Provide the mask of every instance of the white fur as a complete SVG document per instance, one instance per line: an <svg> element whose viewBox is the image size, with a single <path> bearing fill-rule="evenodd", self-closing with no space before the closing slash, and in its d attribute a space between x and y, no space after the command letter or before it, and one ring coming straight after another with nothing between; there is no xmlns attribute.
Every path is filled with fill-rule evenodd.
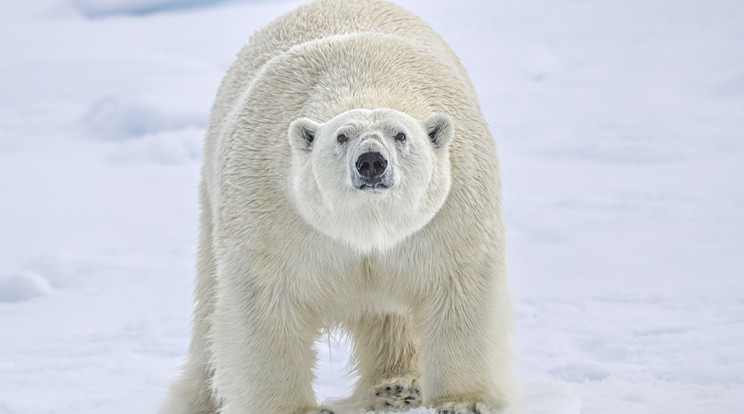
<svg viewBox="0 0 744 414"><path fill-rule="evenodd" d="M348 330L354 343L354 367L359 376L354 396L334 407L338 414L354 409L424 405L466 413L496 412L506 406L512 394L509 343L511 320L505 269L505 234L501 209L498 164L493 139L482 116L471 84L457 57L432 29L411 13L384 1L320 0L285 14L255 34L227 73L216 98L206 138L200 200L202 208L192 338L188 360L162 408L161 414L319 413L312 389L313 343L321 329L337 325ZM380 152L388 161L388 190L360 191L353 178L355 159L367 151ZM394 140L396 131L406 133L405 145ZM336 139L341 131L349 137L343 146ZM314 132L312 142L307 141L306 131Z"/></svg>

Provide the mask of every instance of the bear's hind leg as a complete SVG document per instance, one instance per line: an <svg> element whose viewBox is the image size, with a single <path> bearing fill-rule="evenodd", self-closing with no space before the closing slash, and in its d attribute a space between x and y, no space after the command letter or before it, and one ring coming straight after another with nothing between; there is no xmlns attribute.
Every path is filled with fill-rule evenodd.
<svg viewBox="0 0 744 414"><path fill-rule="evenodd" d="M361 401L365 409L374 410L415 407L421 405L420 391L418 387L418 359L416 349L407 318L403 315L391 314L365 316L349 327L353 342L354 367L359 377L353 399Z"/></svg>

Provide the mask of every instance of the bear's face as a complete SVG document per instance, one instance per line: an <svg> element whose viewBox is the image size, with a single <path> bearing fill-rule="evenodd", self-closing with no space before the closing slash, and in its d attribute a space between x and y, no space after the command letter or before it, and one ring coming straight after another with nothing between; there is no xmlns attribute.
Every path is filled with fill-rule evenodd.
<svg viewBox="0 0 744 414"><path fill-rule="evenodd" d="M297 208L306 221L318 231L352 246L363 252L388 249L429 222L445 201L451 184L449 153L449 145L454 129L450 118L443 115L434 115L420 122L407 114L391 109L355 109L340 114L323 124L304 118L296 119L289 127L289 140L293 149L292 190Z"/></svg>

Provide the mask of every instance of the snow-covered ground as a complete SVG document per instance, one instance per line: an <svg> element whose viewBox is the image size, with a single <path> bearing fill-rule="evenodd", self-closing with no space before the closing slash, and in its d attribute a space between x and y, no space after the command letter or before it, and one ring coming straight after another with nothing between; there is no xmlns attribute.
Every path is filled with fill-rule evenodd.
<svg viewBox="0 0 744 414"><path fill-rule="evenodd" d="M429 22L448 40L468 68L499 146L504 177L506 214L510 230L509 263L516 313L515 345L524 396L516 414L735 413L744 411L744 76L744 2L738 0L686 1L548 0L439 2L399 1ZM187 348L197 219L196 191L203 131L216 87L238 49L256 28L299 3L258 1L160 0L3 0L0 11L0 413L153 413ZM342 396L352 383L342 369L348 354L345 342L323 338L318 344L317 392L319 399Z"/></svg>

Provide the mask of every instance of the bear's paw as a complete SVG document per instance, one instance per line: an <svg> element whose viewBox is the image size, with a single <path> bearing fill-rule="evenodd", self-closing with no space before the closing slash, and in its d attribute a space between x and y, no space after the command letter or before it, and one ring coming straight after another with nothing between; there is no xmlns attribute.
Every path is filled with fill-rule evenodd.
<svg viewBox="0 0 744 414"><path fill-rule="evenodd" d="M368 406L367 410L372 411L376 411L380 410L391 411L416 407L421 405L421 399L420 390L417 381L417 377L409 375L407 376L392 378L384 381L371 388L367 393Z"/></svg>

